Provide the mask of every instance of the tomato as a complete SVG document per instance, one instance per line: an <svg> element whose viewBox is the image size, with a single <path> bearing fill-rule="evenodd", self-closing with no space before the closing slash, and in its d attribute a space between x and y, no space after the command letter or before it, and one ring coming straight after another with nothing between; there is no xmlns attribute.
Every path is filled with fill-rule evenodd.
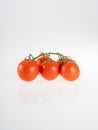
<svg viewBox="0 0 98 130"><path fill-rule="evenodd" d="M24 60L22 61L18 64L17 71L18 74L21 79L25 81L31 81L36 78L39 72L39 67L36 62L29 60Z"/></svg>
<svg viewBox="0 0 98 130"><path fill-rule="evenodd" d="M42 64L40 68L40 72L43 77L44 78L48 80L55 80L53 79L57 78L57 77L59 73L59 67L58 63L52 60L50 61L46 61Z"/></svg>
<svg viewBox="0 0 98 130"><path fill-rule="evenodd" d="M60 71L61 74L63 78L67 80L72 81L76 80L79 76L80 74L80 70L78 66L75 62L67 62L69 63L62 64Z"/></svg>
<svg viewBox="0 0 98 130"><path fill-rule="evenodd" d="M41 56L43 57L39 57L36 62L37 62L37 63L39 66L40 67L43 62L49 59L50 59L50 58L46 56Z"/></svg>
<svg viewBox="0 0 98 130"><path fill-rule="evenodd" d="M59 66L59 73L62 65L62 64L70 62L70 59L66 58L64 59L59 59L57 62Z"/></svg>

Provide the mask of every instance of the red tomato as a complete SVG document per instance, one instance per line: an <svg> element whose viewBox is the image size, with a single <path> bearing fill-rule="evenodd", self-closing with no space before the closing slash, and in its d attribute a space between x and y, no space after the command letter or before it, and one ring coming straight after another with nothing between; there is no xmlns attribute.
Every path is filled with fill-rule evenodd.
<svg viewBox="0 0 98 130"><path fill-rule="evenodd" d="M67 62L69 63L62 64L60 72L63 78L67 80L72 81L76 80L78 78L80 74L80 70L78 66L75 62Z"/></svg>
<svg viewBox="0 0 98 130"><path fill-rule="evenodd" d="M50 60L52 61L46 61L42 64L40 68L40 72L43 77L44 78L48 80L55 80L53 79L57 78L59 71L59 66L57 62Z"/></svg>
<svg viewBox="0 0 98 130"><path fill-rule="evenodd" d="M17 71L20 78L25 81L31 81L36 78L39 72L39 68L37 64L38 63L33 62L35 61L27 60L23 60L25 61L22 61L18 64Z"/></svg>
<svg viewBox="0 0 98 130"><path fill-rule="evenodd" d="M66 58L64 59L59 59L57 62L59 66L59 72L60 72L62 64L69 62L70 62L70 59Z"/></svg>
<svg viewBox="0 0 98 130"><path fill-rule="evenodd" d="M43 57L39 57L36 62L37 62L37 63L39 66L40 67L43 62L49 59L50 59L50 58L46 56L41 56Z"/></svg>

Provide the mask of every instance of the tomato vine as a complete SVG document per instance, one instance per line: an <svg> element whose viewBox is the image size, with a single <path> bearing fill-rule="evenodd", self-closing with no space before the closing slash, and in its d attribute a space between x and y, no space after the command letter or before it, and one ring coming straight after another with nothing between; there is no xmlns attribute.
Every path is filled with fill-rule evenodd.
<svg viewBox="0 0 98 130"><path fill-rule="evenodd" d="M17 71L20 78L25 81L30 81L34 80L37 76L40 71L41 76L47 80L54 80L59 74L65 79L69 81L73 81L77 79L78 79L78 78L80 74L80 70L78 65L75 60L74 61L71 57L67 56L64 55L58 52L45 52L47 53L41 52L40 54L35 57L31 54L30 54L22 61L18 64ZM58 58L56 61L51 57L51 55L55 55L59 57Z"/></svg>

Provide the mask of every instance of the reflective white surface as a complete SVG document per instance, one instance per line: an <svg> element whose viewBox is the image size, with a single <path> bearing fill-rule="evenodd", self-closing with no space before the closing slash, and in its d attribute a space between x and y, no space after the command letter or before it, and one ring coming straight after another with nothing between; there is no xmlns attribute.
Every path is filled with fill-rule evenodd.
<svg viewBox="0 0 98 130"><path fill-rule="evenodd" d="M13 0L6 0L4 1L0 1L0 55L1 60L0 65L0 126L0 130L65 130L98 130L98 16L97 18L98 10L98 2L95 0L87 1L89 0L61 1L55 0L51 1L39 0L30 1L22 0ZM40 75L33 81L28 83L20 80L17 74L17 66L20 61L26 56L31 53L35 56L43 51L45 52L49 51L60 52L71 57L76 60L80 67L81 74L78 80L74 82L69 82L65 80L60 76L55 80L53 81L47 81L43 79Z"/></svg>

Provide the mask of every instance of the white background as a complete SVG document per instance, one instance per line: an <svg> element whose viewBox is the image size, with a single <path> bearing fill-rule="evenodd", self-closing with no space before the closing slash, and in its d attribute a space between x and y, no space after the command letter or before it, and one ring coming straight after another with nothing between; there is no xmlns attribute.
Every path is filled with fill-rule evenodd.
<svg viewBox="0 0 98 130"><path fill-rule="evenodd" d="M31 0L0 0L0 130L88 130L98 130L98 1L96 0ZM64 55L68 55L75 59L80 67L81 73L80 77L77 81L73 82L69 82L65 80L59 76L56 80L52 81L48 81L44 80L40 75L33 81L28 83L21 80L19 78L17 75L17 66L20 61L24 59L24 57L31 53L35 56L43 51L46 52L50 51L63 53Z"/></svg>

